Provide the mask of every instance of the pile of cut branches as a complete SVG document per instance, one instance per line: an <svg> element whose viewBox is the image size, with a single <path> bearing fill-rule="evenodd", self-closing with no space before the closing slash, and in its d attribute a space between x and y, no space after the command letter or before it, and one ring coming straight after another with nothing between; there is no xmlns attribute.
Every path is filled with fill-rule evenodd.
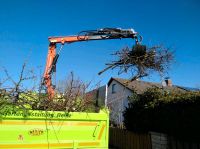
<svg viewBox="0 0 200 149"><path fill-rule="evenodd" d="M99 75L106 71L106 70L111 69L119 68L118 74L130 72L132 72L132 76L131 80L134 80L142 77L147 76L152 72L158 72L159 74L163 74L169 67L169 66L173 60L174 59L173 52L171 52L169 48L165 48L164 46L159 46L147 47L143 45L137 44L131 48L127 47L124 48L117 52L113 54L117 57L117 60L111 62L106 64L107 66L106 68L99 72Z"/></svg>

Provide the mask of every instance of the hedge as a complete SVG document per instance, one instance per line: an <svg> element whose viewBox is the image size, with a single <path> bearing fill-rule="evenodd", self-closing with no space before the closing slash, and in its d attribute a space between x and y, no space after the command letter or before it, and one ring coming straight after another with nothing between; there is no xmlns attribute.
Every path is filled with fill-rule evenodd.
<svg viewBox="0 0 200 149"><path fill-rule="evenodd" d="M187 139L193 140L200 141L200 92L191 92L187 91L183 92L177 92L160 89L155 87L156 88L147 89L142 95L136 95L135 92L131 98L130 96L130 102L128 107L124 112L124 123L126 128L131 131L138 132L146 132L153 131L165 133L170 135L175 136L181 139Z"/></svg>

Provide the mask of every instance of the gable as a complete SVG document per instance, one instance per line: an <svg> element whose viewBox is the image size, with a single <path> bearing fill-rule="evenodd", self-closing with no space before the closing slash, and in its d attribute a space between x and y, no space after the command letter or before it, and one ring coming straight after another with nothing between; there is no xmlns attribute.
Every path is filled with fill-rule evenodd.
<svg viewBox="0 0 200 149"><path fill-rule="evenodd" d="M126 89L130 91L133 91L130 89L122 83L116 79L115 78L111 78L108 83L108 87L111 92L113 84L116 84L117 91L119 91L119 88L125 90Z"/></svg>

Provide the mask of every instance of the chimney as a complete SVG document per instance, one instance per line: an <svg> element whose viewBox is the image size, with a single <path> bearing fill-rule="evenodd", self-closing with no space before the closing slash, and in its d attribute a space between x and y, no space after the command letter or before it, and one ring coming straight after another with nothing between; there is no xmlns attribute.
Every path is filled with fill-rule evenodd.
<svg viewBox="0 0 200 149"><path fill-rule="evenodd" d="M166 86L171 87L172 87L172 80L168 77L166 77L165 80Z"/></svg>

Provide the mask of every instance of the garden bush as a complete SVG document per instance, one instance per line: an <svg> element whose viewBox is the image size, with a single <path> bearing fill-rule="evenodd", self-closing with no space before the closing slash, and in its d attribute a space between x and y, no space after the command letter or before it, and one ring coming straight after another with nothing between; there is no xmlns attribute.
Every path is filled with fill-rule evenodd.
<svg viewBox="0 0 200 149"><path fill-rule="evenodd" d="M184 91L186 92L176 92L158 88L150 88L146 90L143 94L138 95L134 94L130 99L129 105L124 112L124 121L125 127L129 130L136 132L146 132L153 131L165 133L179 138L184 139L196 140L200 141L200 92Z"/></svg>

